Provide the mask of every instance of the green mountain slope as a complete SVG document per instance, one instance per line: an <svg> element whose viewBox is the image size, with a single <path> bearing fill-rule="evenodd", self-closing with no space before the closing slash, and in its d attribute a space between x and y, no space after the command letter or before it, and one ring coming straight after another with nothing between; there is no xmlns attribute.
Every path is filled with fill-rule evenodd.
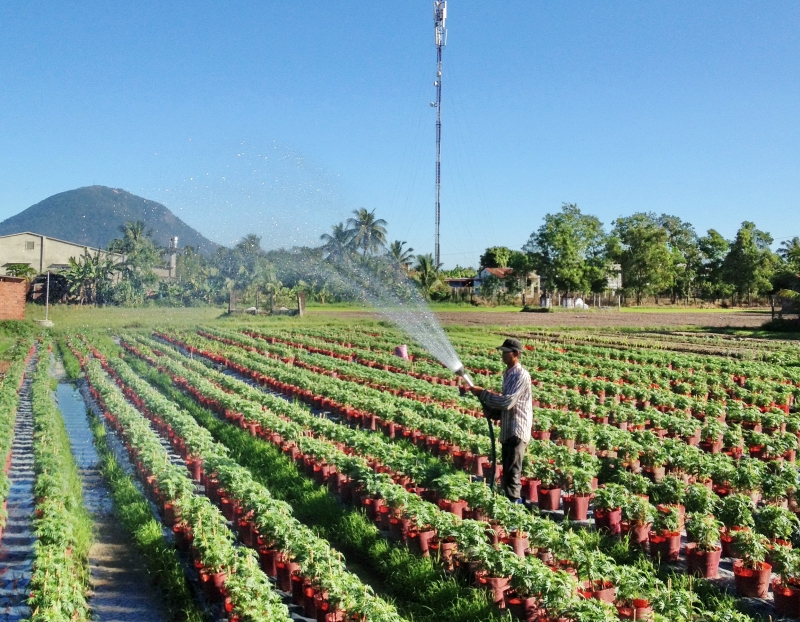
<svg viewBox="0 0 800 622"><path fill-rule="evenodd" d="M112 239L121 237L120 226L129 221L141 220L152 233L152 238L157 245L167 247L171 236L178 235L180 249L189 244L205 254L212 254L218 246L182 221L163 205L132 194L123 190L100 186L89 186L56 194L32 206L0 223L0 236L27 231L103 249Z"/></svg>

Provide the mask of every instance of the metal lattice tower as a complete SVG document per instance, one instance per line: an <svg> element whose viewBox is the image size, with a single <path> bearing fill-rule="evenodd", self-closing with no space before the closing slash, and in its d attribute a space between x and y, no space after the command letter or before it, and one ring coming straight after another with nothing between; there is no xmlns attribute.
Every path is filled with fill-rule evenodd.
<svg viewBox="0 0 800 622"><path fill-rule="evenodd" d="M440 197L441 171L441 106L442 84L442 50L446 44L447 32L445 25L447 14L447 0L434 0L435 41L437 53L437 72L434 84L436 88L436 101L431 104L436 110L436 161L435 184L435 264L440 265L440 224L441 220Z"/></svg>

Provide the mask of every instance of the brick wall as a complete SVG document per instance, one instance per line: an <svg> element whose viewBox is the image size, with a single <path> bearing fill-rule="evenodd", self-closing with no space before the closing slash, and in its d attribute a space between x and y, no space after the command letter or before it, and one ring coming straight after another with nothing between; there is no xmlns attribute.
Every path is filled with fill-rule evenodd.
<svg viewBox="0 0 800 622"><path fill-rule="evenodd" d="M0 320L7 320L11 319L20 320L25 320L25 307L27 288L27 281L24 279L13 279L9 277L0 277Z"/></svg>

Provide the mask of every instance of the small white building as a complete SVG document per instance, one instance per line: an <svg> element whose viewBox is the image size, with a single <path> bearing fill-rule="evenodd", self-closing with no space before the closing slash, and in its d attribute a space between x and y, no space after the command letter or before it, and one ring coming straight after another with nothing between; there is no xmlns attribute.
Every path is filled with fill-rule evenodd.
<svg viewBox="0 0 800 622"><path fill-rule="evenodd" d="M49 271L59 271L69 268L69 258L79 259L86 252L92 255L99 252L101 257L111 257L116 263L125 260L123 255L30 232L25 232L0 236L0 274L6 274L6 266L17 264L27 264L39 274Z"/></svg>

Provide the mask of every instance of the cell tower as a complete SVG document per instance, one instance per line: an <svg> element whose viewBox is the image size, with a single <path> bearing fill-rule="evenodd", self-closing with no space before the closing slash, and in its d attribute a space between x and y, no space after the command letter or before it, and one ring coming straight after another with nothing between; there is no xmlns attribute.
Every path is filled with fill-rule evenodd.
<svg viewBox="0 0 800 622"><path fill-rule="evenodd" d="M437 266L440 262L440 223L441 219L440 202L441 162L441 106L442 84L442 50L446 44L447 32L445 25L447 14L447 0L434 0L435 43L437 52L437 72L434 84L436 88L436 101L430 104L436 108L436 162L435 185L435 261Z"/></svg>

